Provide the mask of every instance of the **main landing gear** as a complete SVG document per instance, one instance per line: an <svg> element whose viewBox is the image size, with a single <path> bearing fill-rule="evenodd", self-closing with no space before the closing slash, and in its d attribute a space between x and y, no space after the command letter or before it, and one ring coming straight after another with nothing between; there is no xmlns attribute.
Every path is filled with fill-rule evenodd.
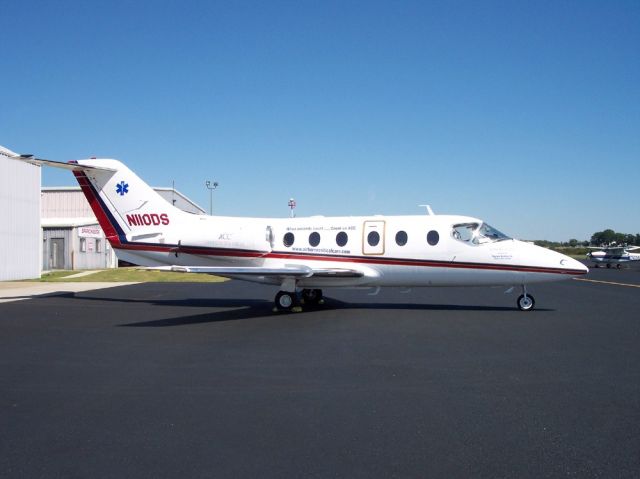
<svg viewBox="0 0 640 479"><path fill-rule="evenodd" d="M314 306L315 305L319 305L324 303L323 294L321 289L303 289L299 295L295 292L284 291L282 290L277 293L275 297L275 305L274 312L301 312L303 304Z"/></svg>
<svg viewBox="0 0 640 479"><path fill-rule="evenodd" d="M519 310L524 311L530 311L534 309L535 305L535 300L533 296L527 293L525 284L522 286L523 294L518 297L517 302L517 306Z"/></svg>

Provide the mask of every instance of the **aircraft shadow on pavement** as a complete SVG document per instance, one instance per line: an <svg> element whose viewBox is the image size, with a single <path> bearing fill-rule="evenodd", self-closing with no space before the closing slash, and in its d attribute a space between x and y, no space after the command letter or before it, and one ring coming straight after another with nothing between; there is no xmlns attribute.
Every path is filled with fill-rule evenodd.
<svg viewBox="0 0 640 479"><path fill-rule="evenodd" d="M144 298L126 298L90 296L85 293L63 293L54 295L59 298L78 299L84 301L97 301L109 303L142 304L157 306L188 308L223 308L222 310L205 312L201 314L179 316L168 318L136 321L116 325L120 327L167 327L241 320L247 319L302 318L307 314L335 311L364 310L389 311L422 311L427 312L448 311L452 312L456 311L510 313L524 314L509 306L497 306L387 302L349 302L327 297L323 305L303 305L303 311L298 313L274 312L272 300L265 300L233 298L192 298L174 299ZM552 311L551 309L537 308L534 312Z"/></svg>
<svg viewBox="0 0 640 479"><path fill-rule="evenodd" d="M176 326L260 318L264 319L287 318L294 320L316 312L363 310L391 311L396 310L433 312L438 311L505 312L518 312L512 307L429 304L385 303L346 303L338 300L328 299L323 306L303 306L303 311L298 313L291 313L273 312L273 302L265 300L197 300L200 306L204 306L220 308L234 308L194 315L146 321L139 321L118 325L122 327L163 327ZM154 300L154 304L160 305L169 303L175 306L195 306L191 300L170 300L166 303Z"/></svg>

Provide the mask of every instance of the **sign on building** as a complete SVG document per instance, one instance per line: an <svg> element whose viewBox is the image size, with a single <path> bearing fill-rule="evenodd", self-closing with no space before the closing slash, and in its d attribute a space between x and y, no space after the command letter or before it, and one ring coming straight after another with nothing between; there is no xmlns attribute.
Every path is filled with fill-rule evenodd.
<svg viewBox="0 0 640 479"><path fill-rule="evenodd" d="M80 226L78 229L78 236L86 238L102 238L103 236L101 228L98 226Z"/></svg>

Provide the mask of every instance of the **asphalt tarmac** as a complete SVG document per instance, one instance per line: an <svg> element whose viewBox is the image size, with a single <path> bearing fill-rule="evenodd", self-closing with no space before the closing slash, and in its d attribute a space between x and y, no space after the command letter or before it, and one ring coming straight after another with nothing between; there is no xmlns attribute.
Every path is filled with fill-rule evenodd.
<svg viewBox="0 0 640 479"><path fill-rule="evenodd" d="M233 281L219 284L142 284L0 304L0 478L320 477L368 478L377 477L638 477L640 473L640 270L594 270L582 281L574 280L532 287L537 310L523 313L514 308L519 291L509 295L493 288L386 290L373 297L365 290L324 290L328 298L325 308L290 314L272 314L274 288Z"/></svg>

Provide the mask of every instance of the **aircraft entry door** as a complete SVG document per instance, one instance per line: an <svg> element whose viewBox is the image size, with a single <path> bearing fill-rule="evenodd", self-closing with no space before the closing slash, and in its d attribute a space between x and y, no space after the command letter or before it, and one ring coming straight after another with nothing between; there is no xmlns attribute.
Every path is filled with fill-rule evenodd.
<svg viewBox="0 0 640 479"><path fill-rule="evenodd" d="M362 242L364 255L382 255L385 251L385 221L364 221L363 234Z"/></svg>

